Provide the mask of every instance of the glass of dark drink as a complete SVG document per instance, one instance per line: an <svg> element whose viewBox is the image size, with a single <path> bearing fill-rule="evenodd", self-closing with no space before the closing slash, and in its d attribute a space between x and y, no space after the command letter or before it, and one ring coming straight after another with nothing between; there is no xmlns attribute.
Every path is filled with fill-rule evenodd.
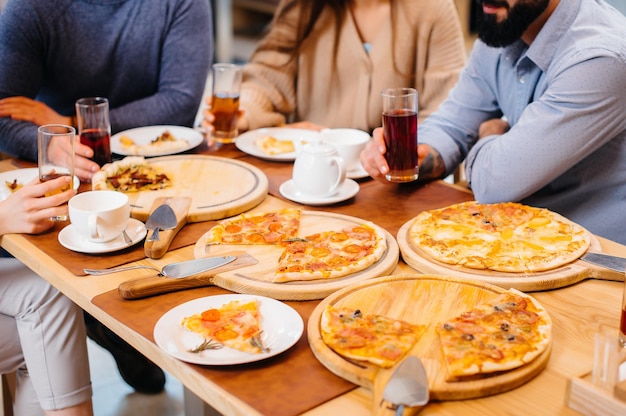
<svg viewBox="0 0 626 416"><path fill-rule="evenodd" d="M417 179L419 171L417 149L418 140L417 125L418 103L416 90L412 88L390 88L382 91L383 107L383 135L386 147L385 157L390 169L385 175L386 180L393 182L409 182Z"/></svg>
<svg viewBox="0 0 626 416"><path fill-rule="evenodd" d="M238 135L238 130L237 126L239 107L239 99L242 76L242 70L240 66L234 64L222 63L213 64L212 83L212 90L211 111L214 117L213 125L214 129L213 134L213 139L218 142L223 143L233 143Z"/></svg>
<svg viewBox="0 0 626 416"><path fill-rule="evenodd" d="M78 128L78 133L80 137L80 142L90 147L94 152L93 160L101 166L112 161L110 146L110 141L111 129L109 119L109 106L108 99L101 97L90 97L77 100L75 104Z"/></svg>
<svg viewBox="0 0 626 416"><path fill-rule="evenodd" d="M73 178L70 182L60 188L54 190L45 194L45 196L49 196L63 192L69 189L74 185L74 152L75 130L73 127L59 124L42 125L38 129L38 161L39 181L44 182L58 178L62 176L68 176ZM51 217L51 220L58 221L63 221L67 220L67 216L60 217Z"/></svg>

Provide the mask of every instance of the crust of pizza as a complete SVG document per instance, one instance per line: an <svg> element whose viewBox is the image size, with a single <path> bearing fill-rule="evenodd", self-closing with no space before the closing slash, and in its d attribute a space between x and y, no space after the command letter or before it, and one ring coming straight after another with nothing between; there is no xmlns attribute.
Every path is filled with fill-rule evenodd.
<svg viewBox="0 0 626 416"><path fill-rule="evenodd" d="M145 190L153 190L162 189L168 187L171 182L169 177L164 172L160 172L157 168L147 163L144 157L138 156L128 156L120 160L103 165L101 169L92 176L92 190L117 190L123 192L135 192Z"/></svg>
<svg viewBox="0 0 626 416"><path fill-rule="evenodd" d="M349 359L368 362L384 368L390 368L405 356L412 348L426 330L426 326L413 324L403 321L375 314L364 314L357 310L349 308L337 308L329 304L323 311L320 322L320 333L325 344L339 354Z"/></svg>
<svg viewBox="0 0 626 416"><path fill-rule="evenodd" d="M279 259L279 264L273 282L301 281L338 278L365 270L379 260L387 250L386 238L381 229L370 222L356 226L348 227L341 231L328 231L304 237L303 241L294 242L289 244Z"/></svg>
<svg viewBox="0 0 626 416"><path fill-rule="evenodd" d="M254 338L260 336L261 331L260 326L261 317L257 300L245 303L235 300L216 308L211 309L183 318L181 325L191 331L201 335L207 340L212 340L234 349L244 352L256 354L263 353L260 342L253 342Z"/></svg>
<svg viewBox="0 0 626 416"><path fill-rule="evenodd" d="M513 289L491 301L478 306L455 317L440 325L436 329L440 339L448 373L447 381L478 374L486 374L514 369L533 361L549 347L552 323L549 314L536 301L521 292Z"/></svg>
<svg viewBox="0 0 626 416"><path fill-rule="evenodd" d="M471 268L517 273L536 272L555 269L575 260L587 251L591 241L590 235L584 228L562 216L546 209L532 207L517 203L481 204L471 201L435 210L421 212L412 222L407 233L410 245L433 259L444 263Z"/></svg>
<svg viewBox="0 0 626 416"><path fill-rule="evenodd" d="M268 155L274 155L295 152L295 146L292 140L287 139L285 140L281 140L269 135L264 135L255 139L254 143L262 152Z"/></svg>
<svg viewBox="0 0 626 416"><path fill-rule="evenodd" d="M296 237L299 228L301 215L301 210L290 208L275 211L258 213L246 213L220 221L217 225L211 228L208 233L206 243L207 245L218 244L283 244L285 241Z"/></svg>

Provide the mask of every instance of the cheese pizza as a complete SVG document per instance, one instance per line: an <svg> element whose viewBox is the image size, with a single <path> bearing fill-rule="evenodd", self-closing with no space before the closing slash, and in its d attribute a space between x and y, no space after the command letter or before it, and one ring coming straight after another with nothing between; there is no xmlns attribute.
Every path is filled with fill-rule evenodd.
<svg viewBox="0 0 626 416"><path fill-rule="evenodd" d="M189 148L189 143L187 140L176 138L169 130L165 130L162 134L158 136L153 140L146 144L138 144L130 137L126 135L121 135L119 141L122 148L127 154L149 156L159 155L167 153L175 153L183 151Z"/></svg>
<svg viewBox="0 0 626 416"><path fill-rule="evenodd" d="M482 204L472 201L420 213L412 222L408 231L408 238L410 245L435 260L445 263L475 269L485 269L504 272L535 272L553 269L574 261L588 250L590 243L590 235L584 228L560 215L546 209L532 207L517 203Z"/></svg>
<svg viewBox="0 0 626 416"><path fill-rule="evenodd" d="M254 144L264 153L268 155L274 155L295 152L295 146L292 140L287 139L285 140L281 140L269 135L264 135L255 139Z"/></svg>

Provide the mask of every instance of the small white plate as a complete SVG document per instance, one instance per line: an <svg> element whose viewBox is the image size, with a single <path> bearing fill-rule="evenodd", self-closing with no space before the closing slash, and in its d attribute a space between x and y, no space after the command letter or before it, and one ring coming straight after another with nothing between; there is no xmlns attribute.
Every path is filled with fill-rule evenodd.
<svg viewBox="0 0 626 416"><path fill-rule="evenodd" d="M343 184L337 192L331 196L323 197L312 196L302 193L295 188L293 181L291 179L280 185L279 192L286 198L299 203L312 206L317 206L328 205L344 201L356 195L360 188L358 183L351 179L346 179Z"/></svg>
<svg viewBox="0 0 626 416"><path fill-rule="evenodd" d="M111 151L117 154L126 156L131 155L149 157L170 155L186 151L196 147L202 143L204 138L200 132L188 127L169 125L159 125L155 126L148 126L131 129L117 133L111 137ZM188 146L183 148L179 148L175 150L167 149L160 150L156 147L154 151L146 152L140 152L136 154L121 145L120 140L122 135L129 136L138 146L147 145L165 132L168 131L177 139L187 140Z"/></svg>
<svg viewBox="0 0 626 416"><path fill-rule="evenodd" d="M34 179L37 178L39 173L38 168L25 168L21 169L11 170L0 173L0 201L6 199L12 192L6 184L6 182L13 183L14 180L17 180L18 184L25 185ZM75 176L73 183L76 190L80 185L80 180Z"/></svg>
<svg viewBox="0 0 626 416"><path fill-rule="evenodd" d="M304 329L304 322L296 310L281 302L268 297L249 295L234 294L230 295L216 295L192 300L177 306L164 314L157 322L154 329L154 338L157 345L167 353L180 360L196 364L211 365L232 365L260 361L279 354L292 347L300 338ZM227 347L215 350L207 350L197 353L187 351L200 345L204 340L201 335L188 330L181 325L183 318L200 313L210 308L218 308L231 301L249 302L255 299L258 301L261 318L262 339L265 347L270 348L269 352L257 354L243 352Z"/></svg>
<svg viewBox="0 0 626 416"><path fill-rule="evenodd" d="M108 242L102 243L91 242L81 236L76 232L71 224L63 228L58 235L58 239L61 245L73 251L90 254L107 253L127 248L143 240L147 233L144 223L135 219L131 218L128 223L126 231L132 242L131 244L126 243L122 235Z"/></svg>
<svg viewBox="0 0 626 416"><path fill-rule="evenodd" d="M360 179L365 178L370 176L367 172L360 163L359 163L358 167L354 169L350 170L346 173L346 177L348 178L355 179Z"/></svg>
<svg viewBox="0 0 626 416"><path fill-rule="evenodd" d="M288 140L299 139L303 141L317 141L321 140L321 136L319 132L311 130L282 127L266 128L249 131L238 136L235 142L236 147L240 150L246 153L263 159L277 161L294 161L296 156L296 152L285 153L273 155L269 155L263 152L256 146L255 141L258 137L269 135L281 140Z"/></svg>

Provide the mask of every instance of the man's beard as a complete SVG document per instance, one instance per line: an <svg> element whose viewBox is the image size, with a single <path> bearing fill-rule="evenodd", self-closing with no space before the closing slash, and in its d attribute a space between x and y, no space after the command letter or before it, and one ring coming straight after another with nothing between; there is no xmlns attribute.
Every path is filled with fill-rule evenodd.
<svg viewBox="0 0 626 416"><path fill-rule="evenodd" d="M507 2L496 0L477 0L479 5L486 4L508 8L508 16L501 22L497 22L497 16L494 14L485 14L480 6L478 12L478 35L481 40L488 45L494 47L504 47L510 45L520 39L523 34L533 21L537 19L546 9L550 0L522 0L510 9Z"/></svg>

